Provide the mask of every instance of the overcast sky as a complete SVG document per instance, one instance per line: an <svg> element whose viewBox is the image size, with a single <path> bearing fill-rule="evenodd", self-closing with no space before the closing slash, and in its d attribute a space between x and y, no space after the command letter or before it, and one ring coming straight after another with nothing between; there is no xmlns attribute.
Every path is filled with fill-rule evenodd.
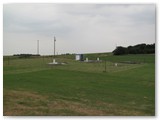
<svg viewBox="0 0 160 120"><path fill-rule="evenodd" d="M36 4L30 3L32 4L20 4L4 4L3 9L3 51L4 55L8 55L25 53L36 54L37 52L37 40L39 40L40 46L40 54L46 55L49 54L53 54L54 36L56 36L56 53L60 54L65 53L85 53L106 52L110 52L114 50L116 46L125 46L134 45L142 43L151 44L155 43L155 16L156 9L154 4L148 5L121 5L99 4L39 4L41 3Z"/></svg>

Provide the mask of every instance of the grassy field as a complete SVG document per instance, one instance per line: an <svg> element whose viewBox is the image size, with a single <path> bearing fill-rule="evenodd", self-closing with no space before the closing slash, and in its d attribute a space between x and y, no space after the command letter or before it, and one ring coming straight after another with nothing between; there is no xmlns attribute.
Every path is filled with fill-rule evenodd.
<svg viewBox="0 0 160 120"><path fill-rule="evenodd" d="M52 58L47 56L35 58L28 58L28 59L13 57L4 57L3 64L3 82L4 96L3 100L4 108L4 115L11 116L21 115L25 116L30 115L58 115L75 116L80 115L87 116L94 115L117 116L155 116L155 55L135 55L113 56L110 54L103 53L101 54L88 54L84 55L90 59L94 59L98 56L102 62L92 63L87 63L74 60L74 56L70 55L56 56L56 60L59 62L66 62L66 65L49 66L47 63L51 62ZM131 61L137 64L129 64L125 61ZM118 63L117 67L113 64Z"/></svg>

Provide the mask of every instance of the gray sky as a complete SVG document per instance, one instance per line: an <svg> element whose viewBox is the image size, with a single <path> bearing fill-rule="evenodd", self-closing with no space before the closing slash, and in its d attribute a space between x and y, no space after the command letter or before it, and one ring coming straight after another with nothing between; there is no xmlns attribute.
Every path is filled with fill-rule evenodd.
<svg viewBox="0 0 160 120"><path fill-rule="evenodd" d="M4 55L8 55L24 53L37 54L37 40L41 41L40 42L40 54L53 54L53 46L54 44L53 39L55 34L57 40L56 43L56 53L62 54L63 53L83 53L106 52L110 52L115 49L116 45L121 46L125 46L134 45L142 43L150 44L155 43L155 14L156 6L152 4L150 5L127 5L93 4L42 4L38 3L36 4L30 3L32 4L26 3L20 4L4 4L3 8L3 51Z"/></svg>

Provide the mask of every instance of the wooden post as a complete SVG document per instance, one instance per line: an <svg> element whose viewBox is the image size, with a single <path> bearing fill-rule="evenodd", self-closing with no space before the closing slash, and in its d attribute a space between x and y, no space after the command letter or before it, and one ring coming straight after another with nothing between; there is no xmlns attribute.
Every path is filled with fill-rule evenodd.
<svg viewBox="0 0 160 120"><path fill-rule="evenodd" d="M104 72L106 72L106 59L105 62L105 68Z"/></svg>
<svg viewBox="0 0 160 120"><path fill-rule="evenodd" d="M8 66L10 64L9 55L8 57Z"/></svg>

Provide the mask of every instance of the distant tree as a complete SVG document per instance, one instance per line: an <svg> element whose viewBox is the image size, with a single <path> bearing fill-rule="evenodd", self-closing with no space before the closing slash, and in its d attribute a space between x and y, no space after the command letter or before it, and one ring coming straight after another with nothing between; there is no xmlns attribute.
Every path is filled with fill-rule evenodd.
<svg viewBox="0 0 160 120"><path fill-rule="evenodd" d="M129 54L150 54L155 53L155 44L145 45L147 44L141 43L143 44L139 44L134 46L128 46L127 48L120 46L116 48L113 52L114 55L118 55Z"/></svg>
<svg viewBox="0 0 160 120"><path fill-rule="evenodd" d="M114 55L122 55L127 53L126 48L125 48L121 46L117 47L113 52Z"/></svg>
<svg viewBox="0 0 160 120"><path fill-rule="evenodd" d="M29 57L35 56L36 57L41 55L39 54L15 54L12 56L18 56L20 58L31 58Z"/></svg>

